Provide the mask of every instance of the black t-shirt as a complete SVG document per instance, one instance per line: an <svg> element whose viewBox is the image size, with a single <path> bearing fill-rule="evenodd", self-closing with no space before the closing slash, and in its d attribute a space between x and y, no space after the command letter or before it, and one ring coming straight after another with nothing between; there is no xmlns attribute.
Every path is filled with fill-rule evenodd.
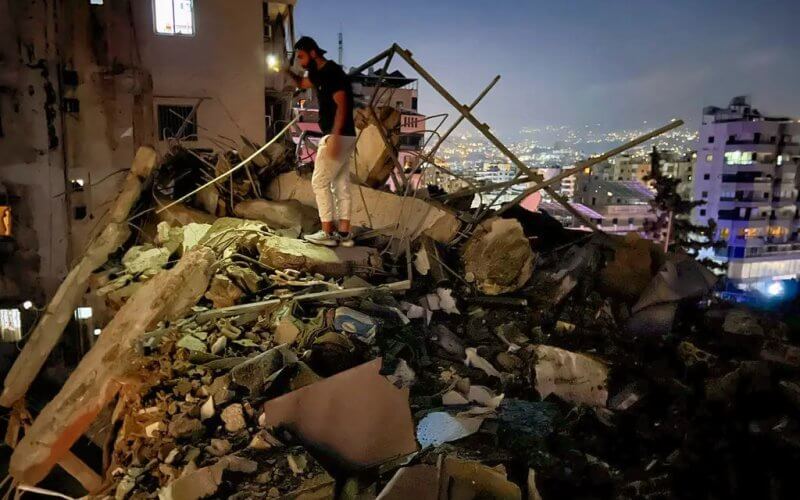
<svg viewBox="0 0 800 500"><path fill-rule="evenodd" d="M337 106L333 99L333 94L339 91L344 91L346 95L347 108L345 123L340 135L351 136L356 136L353 115L353 94L350 80L341 67L329 59L321 69L317 69L313 62L308 72L308 77L316 90L319 103L319 125L324 134L330 134L333 128Z"/></svg>

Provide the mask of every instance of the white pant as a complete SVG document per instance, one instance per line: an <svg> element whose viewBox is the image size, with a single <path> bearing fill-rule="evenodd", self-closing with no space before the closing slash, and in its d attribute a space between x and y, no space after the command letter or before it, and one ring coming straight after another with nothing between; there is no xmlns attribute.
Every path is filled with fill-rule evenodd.
<svg viewBox="0 0 800 500"><path fill-rule="evenodd" d="M351 210L350 175L350 159L357 137L345 136L339 136L340 146L340 153L337 159L328 152L327 142L331 135L326 135L319 141L311 183L314 191L321 222L331 222L335 220L337 215L339 220L350 220Z"/></svg>

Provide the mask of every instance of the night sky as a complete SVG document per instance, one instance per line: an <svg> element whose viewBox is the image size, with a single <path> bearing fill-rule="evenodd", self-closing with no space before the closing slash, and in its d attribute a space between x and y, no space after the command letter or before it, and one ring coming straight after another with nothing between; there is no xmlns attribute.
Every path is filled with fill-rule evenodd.
<svg viewBox="0 0 800 500"><path fill-rule="evenodd" d="M506 136L526 126L602 124L603 129L636 128L680 117L696 127L704 105L726 105L732 96L747 94L763 113L800 116L800 0L762 0L741 2L729 0L460 0L297 0L296 21L298 35L314 36L332 59L337 59L337 34L341 26L344 36L344 66L358 65L395 42L405 47L462 102L470 102L497 73L503 78L476 110L478 117ZM420 86L420 111L427 114L451 111L430 87ZM410 74L406 67L396 63L392 67Z"/></svg>

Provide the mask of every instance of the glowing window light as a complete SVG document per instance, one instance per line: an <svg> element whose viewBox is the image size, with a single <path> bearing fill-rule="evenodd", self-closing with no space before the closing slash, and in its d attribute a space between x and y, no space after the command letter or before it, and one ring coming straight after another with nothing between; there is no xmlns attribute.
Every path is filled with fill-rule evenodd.
<svg viewBox="0 0 800 500"><path fill-rule="evenodd" d="M767 292L769 296L776 297L781 296L784 292L784 285L780 282L774 282L769 284L767 288Z"/></svg>
<svg viewBox="0 0 800 500"><path fill-rule="evenodd" d="M92 318L93 312L92 307L80 307L75 310L75 318L79 320L86 320Z"/></svg>
<svg viewBox="0 0 800 500"><path fill-rule="evenodd" d="M12 216L11 207L6 205L0 205L0 237L12 237Z"/></svg>
<svg viewBox="0 0 800 500"><path fill-rule="evenodd" d="M280 62L277 56L273 54L269 54L266 58L267 65L269 70L276 72L280 71Z"/></svg>
<svg viewBox="0 0 800 500"><path fill-rule="evenodd" d="M4 342L16 342L22 339L21 318L19 309L0 309L0 339Z"/></svg>

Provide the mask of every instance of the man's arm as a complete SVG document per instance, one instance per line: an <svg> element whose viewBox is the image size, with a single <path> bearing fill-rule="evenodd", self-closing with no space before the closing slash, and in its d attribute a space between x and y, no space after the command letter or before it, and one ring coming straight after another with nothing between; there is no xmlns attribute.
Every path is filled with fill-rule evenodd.
<svg viewBox="0 0 800 500"><path fill-rule="evenodd" d="M349 108L345 91L341 90L335 92L333 95L333 99L336 105L336 111L332 130L332 134L337 135L341 135L341 134L346 122L347 114L353 112Z"/></svg>
<svg viewBox="0 0 800 500"><path fill-rule="evenodd" d="M308 89L312 88L312 84L309 78L299 75L298 75L291 71L291 69L287 68L286 72L294 81L297 87L303 89Z"/></svg>

